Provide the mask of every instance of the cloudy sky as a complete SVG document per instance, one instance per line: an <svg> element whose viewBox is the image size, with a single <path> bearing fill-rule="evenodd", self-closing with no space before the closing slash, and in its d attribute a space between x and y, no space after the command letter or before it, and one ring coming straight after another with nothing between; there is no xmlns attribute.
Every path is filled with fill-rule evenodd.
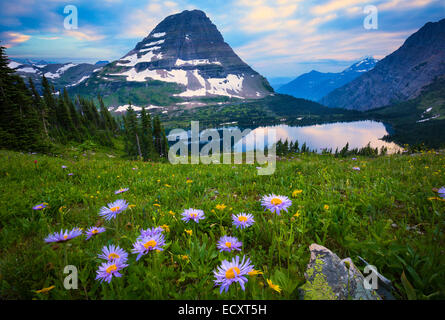
<svg viewBox="0 0 445 320"><path fill-rule="evenodd" d="M445 18L445 0L205 0L106 0L102 1L86 0L8 0L0 2L0 43L7 48L7 53L10 57L40 59L59 62L95 62L99 60L115 60L127 53L161 21L167 16L184 10L199 9L204 11L221 32L225 40L245 62L267 77L292 77L314 69L326 72L338 72L367 54L380 59L400 47L408 36L430 21L437 21ZM75 5L78 11L78 30L68 30L64 28L64 8L68 5ZM366 29L363 23L367 14L363 11L368 4L378 8L378 29Z"/></svg>

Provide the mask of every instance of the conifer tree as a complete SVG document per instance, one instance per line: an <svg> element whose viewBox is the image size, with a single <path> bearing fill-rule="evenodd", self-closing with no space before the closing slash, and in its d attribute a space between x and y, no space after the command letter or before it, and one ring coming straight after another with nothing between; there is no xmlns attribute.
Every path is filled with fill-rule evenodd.
<svg viewBox="0 0 445 320"><path fill-rule="evenodd" d="M158 115L157 114L153 120L153 132L154 146L156 151L158 155L160 155L162 150L161 143L161 139L162 135L161 130L161 126L160 119Z"/></svg>
<svg viewBox="0 0 445 320"><path fill-rule="evenodd" d="M35 107L39 114L39 116L45 136L45 139L49 139L48 126L48 121L47 117L48 111L46 105L44 101L39 94L36 89L33 81L31 77L28 78L30 88L32 93L34 104Z"/></svg>
<svg viewBox="0 0 445 320"><path fill-rule="evenodd" d="M142 155L144 160L147 161L148 159L152 159L156 158L155 155L154 151L153 136L151 120L150 113L146 112L145 107L143 107L140 115L141 125Z"/></svg>
<svg viewBox="0 0 445 320"><path fill-rule="evenodd" d="M50 125L55 126L57 122L57 109L56 100L55 100L53 95L54 93L52 89L52 86L43 74L42 78L43 96L43 97L47 110L47 118Z"/></svg>
<svg viewBox="0 0 445 320"><path fill-rule="evenodd" d="M8 67L8 61L4 52L5 48L0 45L0 111L2 115L2 120L0 123L0 147L18 150L42 150L46 148L42 138L43 136L37 110L33 102L32 94L28 89L20 76L14 74L14 71Z"/></svg>
<svg viewBox="0 0 445 320"><path fill-rule="evenodd" d="M127 109L125 121L126 121L126 135L127 139L126 144L127 153L133 158L137 158L138 156L142 159L142 154L140 144L138 125L136 114L130 103Z"/></svg>

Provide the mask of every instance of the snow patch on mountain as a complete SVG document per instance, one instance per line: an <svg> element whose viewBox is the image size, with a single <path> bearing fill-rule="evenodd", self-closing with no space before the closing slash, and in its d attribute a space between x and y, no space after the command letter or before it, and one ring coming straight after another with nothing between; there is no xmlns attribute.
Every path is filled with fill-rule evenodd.
<svg viewBox="0 0 445 320"><path fill-rule="evenodd" d="M166 41L163 39L161 40L160 40L152 42L147 43L144 47L146 48L149 47L162 44Z"/></svg>
<svg viewBox="0 0 445 320"><path fill-rule="evenodd" d="M162 32L158 33L154 33L152 36L152 37L157 38L162 37L166 35L166 32Z"/></svg>
<svg viewBox="0 0 445 320"><path fill-rule="evenodd" d="M188 81L187 76L187 71L183 70L169 70L171 71L161 69L149 70L151 69L146 69L138 73L135 68L131 68L131 69L122 73L116 74L108 74L111 76L126 76L126 80L129 81L143 82L146 81L146 78L150 78L154 80L158 80L168 82L172 82L187 85Z"/></svg>
<svg viewBox="0 0 445 320"><path fill-rule="evenodd" d="M422 119L415 122L419 123L424 122L440 117L440 114L437 114L429 118L426 119Z"/></svg>
<svg viewBox="0 0 445 320"><path fill-rule="evenodd" d="M8 67L12 69L14 69L22 65L23 64L18 63L14 61L11 61L8 63Z"/></svg>
<svg viewBox="0 0 445 320"><path fill-rule="evenodd" d="M140 57L138 57L138 53L135 53L131 55L125 57L120 60L121 61L129 61L127 62L120 62L116 63L116 66L125 66L129 67L134 66L139 63L146 62L152 62L154 57L156 61L162 59L162 54L154 54L153 51L160 47L154 47L146 50L148 51Z"/></svg>
<svg viewBox="0 0 445 320"><path fill-rule="evenodd" d="M218 61L209 61L209 59L202 59L184 60L178 58L175 63L175 66L188 66L207 65L215 64L218 65L223 65Z"/></svg>
<svg viewBox="0 0 445 320"><path fill-rule="evenodd" d="M53 79L58 78L66 71L70 68L73 67L77 66L77 64L69 63L65 65L64 65L58 69L55 73L49 72L48 72L44 74L46 78L48 78Z"/></svg>
<svg viewBox="0 0 445 320"><path fill-rule="evenodd" d="M146 52L153 51L161 49L161 47L157 46L148 48L142 49L140 49L139 52ZM160 56L162 59L162 54Z"/></svg>
<svg viewBox="0 0 445 320"><path fill-rule="evenodd" d="M38 71L32 67L25 67L15 70L19 72L30 73L37 73Z"/></svg>
<svg viewBox="0 0 445 320"><path fill-rule="evenodd" d="M244 77L239 75L229 74L224 78L212 78L206 79L201 75L197 69L192 70L174 69L170 70L160 69L153 69L155 70L146 69L139 72L134 68L132 68L124 72L115 74L109 74L109 76L125 76L127 81L144 82L149 78L153 80L176 83L186 86L187 90L174 96L186 97L190 97L212 95L220 95L239 98L243 98L236 93L242 93ZM192 87L188 86L193 83Z"/></svg>
<svg viewBox="0 0 445 320"><path fill-rule="evenodd" d="M188 89L180 94L176 94L175 96L186 97L194 97L210 95L219 95L244 99L244 97L236 94L241 92L243 88L242 84L244 80L244 77L236 75L230 74L225 78L213 78L205 79L198 75L197 77L197 72L193 74L198 80L202 87L195 89Z"/></svg>
<svg viewBox="0 0 445 320"><path fill-rule="evenodd" d="M87 76L83 76L81 79L74 83L67 86L68 87L70 87L75 86L79 84L90 77L88 74Z"/></svg>

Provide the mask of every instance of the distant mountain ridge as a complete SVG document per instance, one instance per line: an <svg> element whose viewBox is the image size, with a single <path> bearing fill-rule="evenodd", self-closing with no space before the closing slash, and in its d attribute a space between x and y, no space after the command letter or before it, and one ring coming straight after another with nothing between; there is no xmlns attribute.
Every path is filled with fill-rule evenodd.
<svg viewBox="0 0 445 320"><path fill-rule="evenodd" d="M374 68L344 86L333 91L320 100L322 104L332 107L360 110L368 110L416 98L421 92L423 87L431 83L438 77L445 75L445 18L437 22L429 22L408 38L401 47L377 63Z"/></svg>
<svg viewBox="0 0 445 320"><path fill-rule="evenodd" d="M300 76L288 83L279 87L276 91L283 94L288 94L298 98L302 98L314 101L318 101L323 97L332 91L348 83L367 71L372 70L377 62L377 60L367 55L343 71L338 73L324 73L313 70Z"/></svg>
<svg viewBox="0 0 445 320"><path fill-rule="evenodd" d="M41 86L42 76L45 76L54 86L56 93L65 87L69 88L78 85L89 77L93 72L98 71L102 68L100 65L96 65L85 63L49 63L45 61L34 61L27 59L25 60L10 60L8 64L9 67L15 70L15 72L26 80L26 84L28 77L32 79L38 91L41 92Z"/></svg>

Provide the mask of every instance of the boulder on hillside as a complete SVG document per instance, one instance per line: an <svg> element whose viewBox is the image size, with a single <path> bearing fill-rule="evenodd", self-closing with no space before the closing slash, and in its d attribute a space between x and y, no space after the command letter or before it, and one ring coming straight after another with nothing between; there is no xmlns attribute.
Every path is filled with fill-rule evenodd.
<svg viewBox="0 0 445 320"><path fill-rule="evenodd" d="M337 255L321 245L313 244L309 248L311 253L311 257L305 273L306 283L300 289L300 298L307 300L382 300L381 296L374 290L365 288L364 283L365 279L361 272L357 269L350 258L341 260Z"/></svg>

